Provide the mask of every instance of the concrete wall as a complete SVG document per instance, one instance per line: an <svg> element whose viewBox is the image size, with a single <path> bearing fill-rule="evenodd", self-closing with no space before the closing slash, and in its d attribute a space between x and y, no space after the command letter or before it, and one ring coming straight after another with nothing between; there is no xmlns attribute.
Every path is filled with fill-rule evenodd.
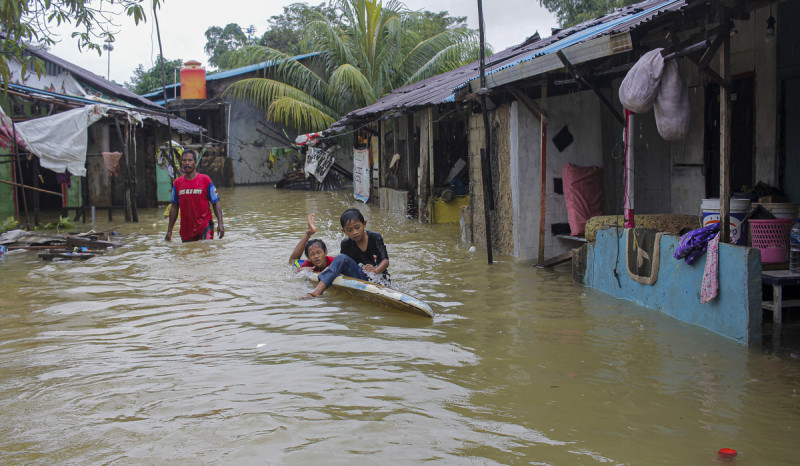
<svg viewBox="0 0 800 466"><path fill-rule="evenodd" d="M274 183L282 179L288 170L291 163L297 163L297 158L292 153L279 157L272 170L269 166L269 156L272 148L284 147L284 143L268 137L256 131L257 128L264 130L257 121L267 121L264 111L242 102L233 102L230 107L229 146L229 156L232 160L234 176L234 183L237 185ZM295 135L296 131L287 129L287 133L292 139ZM282 132L283 128L271 124L277 131Z"/></svg>
<svg viewBox="0 0 800 466"><path fill-rule="evenodd" d="M755 77L754 140L754 166L753 183L761 181L771 185L777 184L777 106L777 71L776 48L777 40L767 41L766 36L767 19L771 13L776 20L776 25L782 24L778 14L778 8L765 7L752 12L748 21L734 21L735 31L731 38L731 72L732 76L754 73Z"/></svg>
<svg viewBox="0 0 800 466"><path fill-rule="evenodd" d="M755 32L753 41L755 60L755 113L754 117L755 125L755 171L754 178L756 182L761 181L774 186L778 184L777 169L777 161L778 93L776 40L766 41L763 34L770 12L769 8L763 8L754 12L751 17L751 23ZM777 8L773 8L773 17L777 17L776 13Z"/></svg>
<svg viewBox="0 0 800 466"><path fill-rule="evenodd" d="M408 211L408 192L404 190L398 190L381 186L379 189L379 206L384 210L391 212L399 213L403 215L406 215Z"/></svg>
<svg viewBox="0 0 800 466"><path fill-rule="evenodd" d="M670 143L671 162L670 213L693 215L698 214L701 199L706 197L705 192L704 156L705 152L705 135L704 118L706 91L696 66L692 62L682 61L680 71L688 86L692 121L689 133L683 141L677 141Z"/></svg>
<svg viewBox="0 0 800 466"><path fill-rule="evenodd" d="M556 97L548 98L547 109L549 114L547 132L545 258L552 257L575 247L575 242L558 239L552 234L550 226L555 223L567 223L566 205L563 194L555 194L554 179L561 178L562 167L568 163L584 166L603 166L603 149L600 119L604 117L601 112L599 99L590 91ZM539 122L526 108L515 101L510 106L510 171L513 201L514 248L509 253L520 259L537 258L539 245L541 139ZM575 140L560 153L551 139L566 125Z"/></svg>
<svg viewBox="0 0 800 466"><path fill-rule="evenodd" d="M492 245L493 249L504 254L513 255L514 248L513 188L511 184L510 145L510 105L503 105L497 109L489 111L489 118L492 134L492 141L490 153L492 168L492 183L495 208L491 213L492 233ZM483 114L472 114L469 119L468 127L469 137L469 162L471 203L473 215L472 234L474 240L477 244L486 245L485 215L480 150L485 146Z"/></svg>
<svg viewBox="0 0 800 466"><path fill-rule="evenodd" d="M717 299L703 305L700 301L700 292L705 261L703 257L690 266L683 261L674 259L672 254L679 241L676 236L661 236L660 266L658 279L653 286L644 285L631 279L626 272L625 259L625 234L615 229L599 230L596 242L583 246L580 257L573 260L573 271L576 281L622 299L626 299L665 313L680 320L703 327L744 344L759 342L761 335L762 316L761 303L761 270L760 253L757 249L721 244L719 250L719 281L720 289ZM619 284L613 274L616 267ZM617 251L621 258L617 264Z"/></svg>

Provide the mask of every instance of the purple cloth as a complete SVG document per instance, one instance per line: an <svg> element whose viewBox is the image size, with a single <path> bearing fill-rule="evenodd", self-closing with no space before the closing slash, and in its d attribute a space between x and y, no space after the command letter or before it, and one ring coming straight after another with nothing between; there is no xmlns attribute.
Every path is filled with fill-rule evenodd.
<svg viewBox="0 0 800 466"><path fill-rule="evenodd" d="M66 173L56 173L58 185L59 184L61 184L66 183L68 188L71 188L71 177L70 173L66 172Z"/></svg>
<svg viewBox="0 0 800 466"><path fill-rule="evenodd" d="M685 259L686 263L690 265L701 256L705 253L708 246L709 241L719 234L719 224L715 223L689 232L682 236L678 246L673 254L674 259Z"/></svg>

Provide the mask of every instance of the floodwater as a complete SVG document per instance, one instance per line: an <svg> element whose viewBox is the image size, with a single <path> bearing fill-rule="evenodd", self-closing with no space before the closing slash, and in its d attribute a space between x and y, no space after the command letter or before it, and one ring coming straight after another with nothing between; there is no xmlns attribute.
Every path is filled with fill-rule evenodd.
<svg viewBox="0 0 800 466"><path fill-rule="evenodd" d="M0 461L5 464L405 464L717 464L719 448L736 448L735 464L796 464L800 459L800 351L793 346L761 345L749 348L653 311L572 283L569 265L540 271L501 255L488 267L484 249L470 254L455 225L425 225L362 205L370 229L383 233L389 250L394 285L429 302L437 314L434 321L348 297L331 289L322 300L299 300L312 286L287 268L287 258L304 231L307 212L318 213L319 237L338 253L338 214L354 203L347 193L286 192L266 187L241 187L220 190L228 227L225 239L189 244L163 242L166 223L158 209L139 211L139 224L114 223L124 247L82 263L39 261L34 253L14 253L0 260Z"/></svg>

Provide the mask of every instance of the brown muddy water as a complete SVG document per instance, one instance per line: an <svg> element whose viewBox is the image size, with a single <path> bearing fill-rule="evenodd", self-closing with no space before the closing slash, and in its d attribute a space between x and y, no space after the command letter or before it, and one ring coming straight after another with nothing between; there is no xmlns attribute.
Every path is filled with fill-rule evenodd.
<svg viewBox="0 0 800 466"><path fill-rule="evenodd" d="M228 227L225 239L191 244L165 243L162 209L141 211L139 224L97 223L96 230L115 226L126 246L82 263L39 261L34 253L14 253L0 260L0 461L5 464L374 464L717 464L720 447L738 449L737 464L797 464L800 459L800 353L796 347L759 345L751 349L653 311L572 283L569 265L541 271L508 257L495 255L496 263L488 267L484 249L470 254L455 225L425 225L362 205L370 229L381 232L387 242L394 285L429 302L437 314L434 321L330 292L321 300L299 300L312 287L287 268L288 255L304 231L307 212L318 213L319 235L338 253L338 215L354 203L347 193L285 192L266 187L239 187L220 191Z"/></svg>

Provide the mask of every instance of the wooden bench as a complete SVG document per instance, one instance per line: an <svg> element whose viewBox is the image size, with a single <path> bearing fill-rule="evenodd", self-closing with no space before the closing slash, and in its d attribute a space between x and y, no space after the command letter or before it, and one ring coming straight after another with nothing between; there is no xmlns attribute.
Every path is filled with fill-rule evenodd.
<svg viewBox="0 0 800 466"><path fill-rule="evenodd" d="M784 307L800 306L800 299L790 300L783 300L783 286L795 286L800 285L800 273L787 270L776 270L772 271L762 271L762 284L772 285L773 289L773 294L772 301L762 301L762 309L773 310L773 324L781 324L782 320L782 311Z"/></svg>

